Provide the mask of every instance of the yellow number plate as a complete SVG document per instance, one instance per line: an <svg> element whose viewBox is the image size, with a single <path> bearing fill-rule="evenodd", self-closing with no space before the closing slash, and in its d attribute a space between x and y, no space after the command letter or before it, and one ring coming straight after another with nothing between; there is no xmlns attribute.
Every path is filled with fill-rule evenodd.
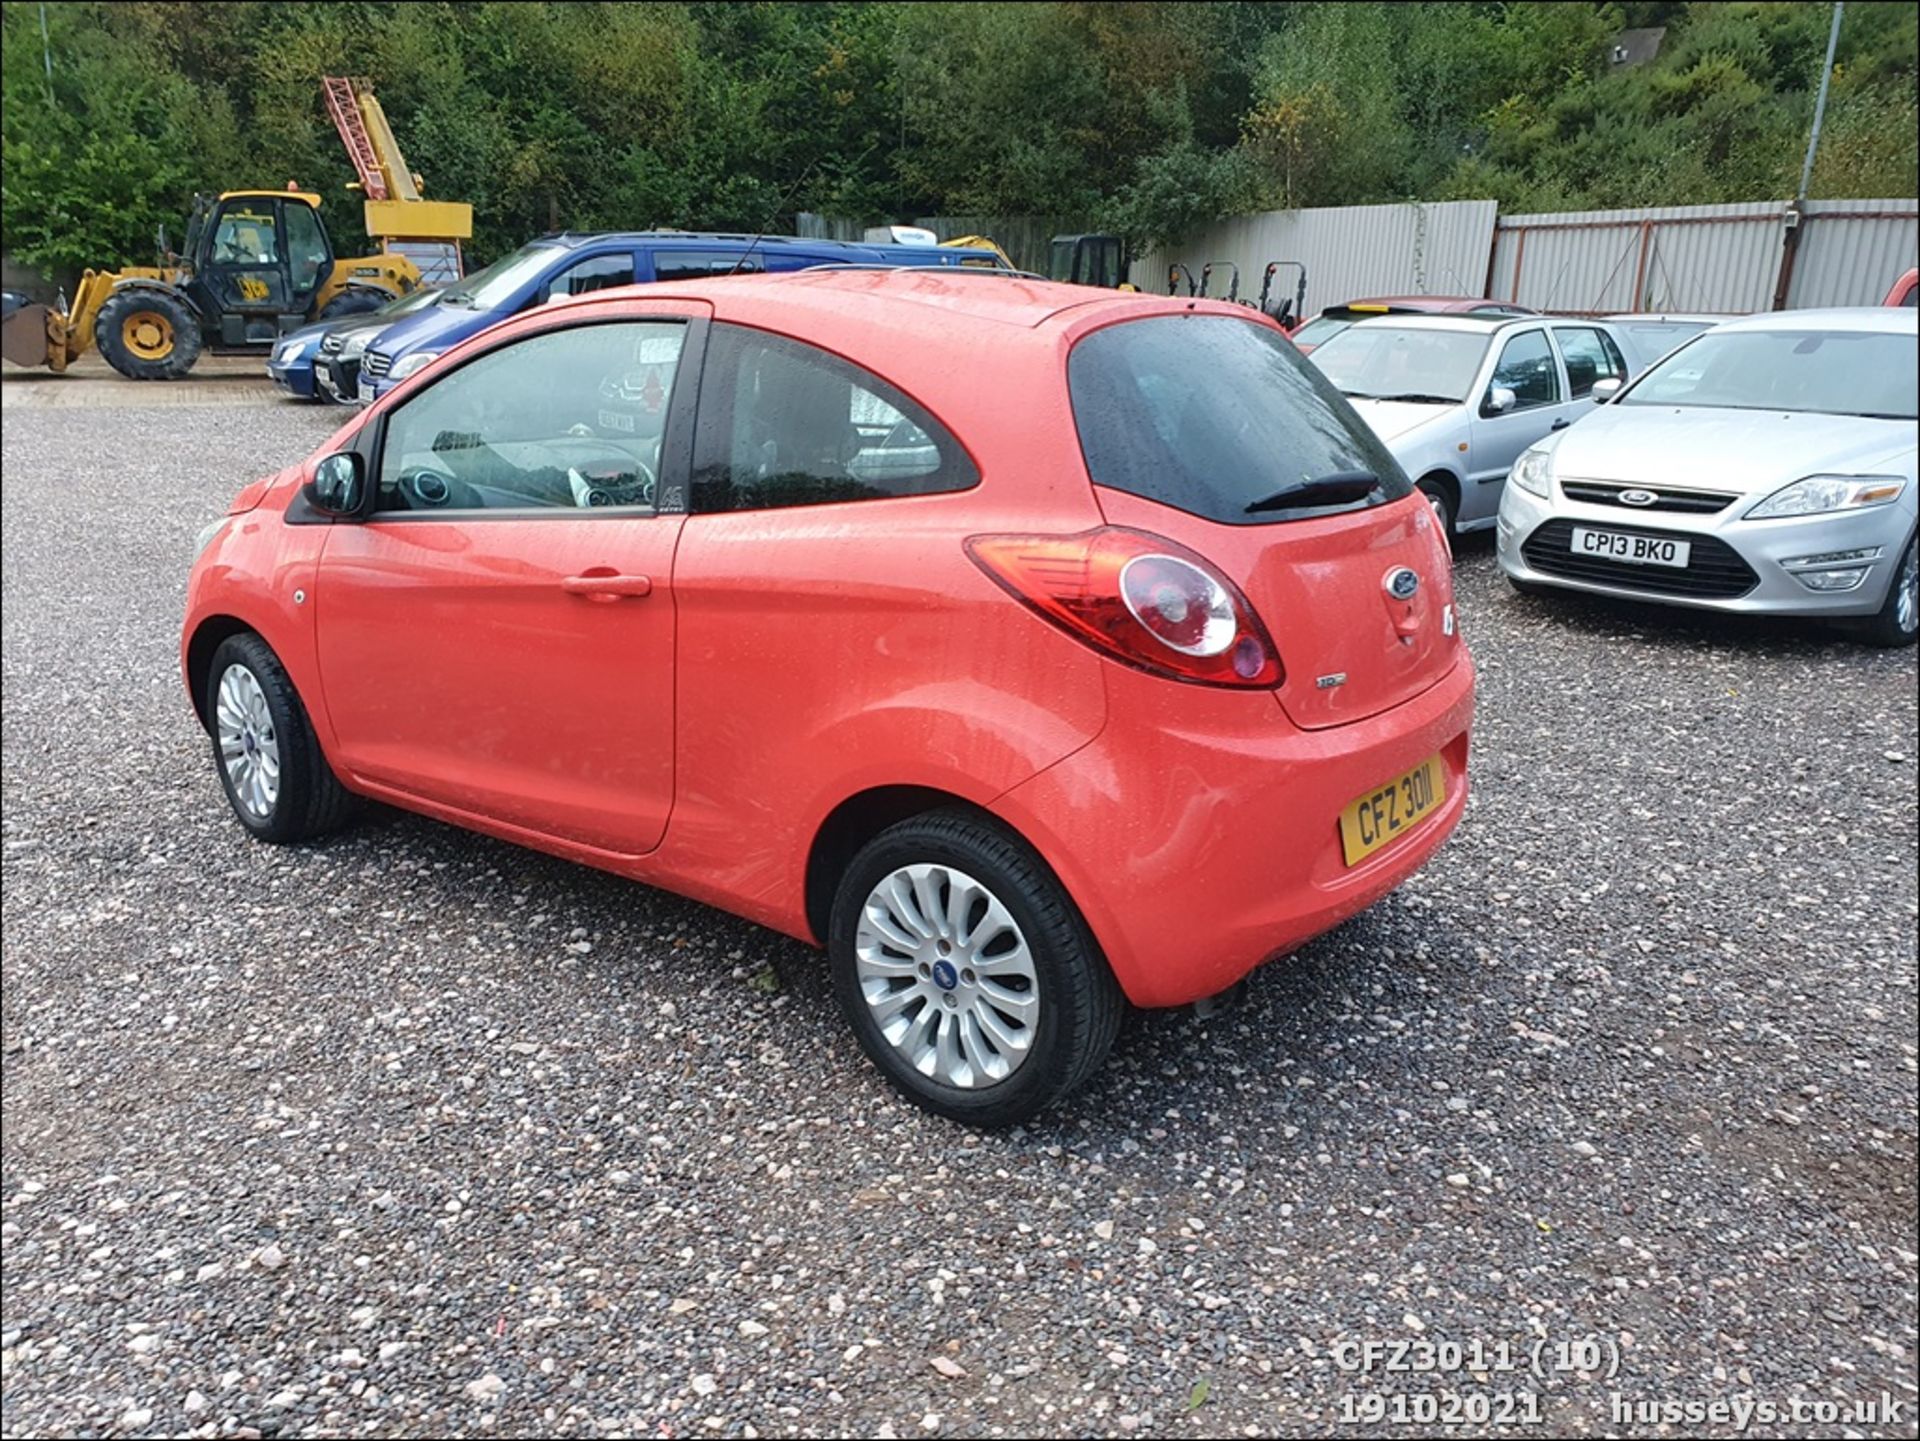
<svg viewBox="0 0 1920 1441"><path fill-rule="evenodd" d="M1340 815L1339 821L1346 865L1351 866L1407 834L1444 801L1444 770L1438 754L1389 783L1349 804Z"/></svg>

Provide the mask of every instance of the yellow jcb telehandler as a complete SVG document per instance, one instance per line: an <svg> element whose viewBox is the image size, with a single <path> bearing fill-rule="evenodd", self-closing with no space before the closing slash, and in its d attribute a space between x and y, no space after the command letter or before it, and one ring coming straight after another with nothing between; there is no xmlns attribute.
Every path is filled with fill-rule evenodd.
<svg viewBox="0 0 1920 1441"><path fill-rule="evenodd" d="M337 258L320 215L321 197L289 187L286 191L246 190L196 197L182 252L172 253L162 230L158 266L83 272L70 306L56 310L8 292L0 348L10 362L62 371L93 345L120 374L142 380L179 378L190 370L201 353L257 353L270 349L281 335L316 321L375 309L419 286L421 272L408 257L390 250L358 258Z"/></svg>

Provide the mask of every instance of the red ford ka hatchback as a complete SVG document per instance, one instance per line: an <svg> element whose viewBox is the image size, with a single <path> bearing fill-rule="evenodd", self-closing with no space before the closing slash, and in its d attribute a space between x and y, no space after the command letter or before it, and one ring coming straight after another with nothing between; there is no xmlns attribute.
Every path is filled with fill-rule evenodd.
<svg viewBox="0 0 1920 1441"><path fill-rule="evenodd" d="M207 535L192 574L182 644L183 673L235 814L261 840L296 842L341 823L365 796L666 887L823 947L845 1018L878 1068L921 1107L976 1125L1017 1122L1075 1087L1104 1057L1126 1005L1166 1008L1208 997L1379 899L1433 855L1463 811L1474 670L1454 624L1448 554L1429 508L1343 400L1265 317L1230 303L1138 296L981 273L843 270L662 285L550 305L461 345L358 417L308 461L249 486Z"/></svg>

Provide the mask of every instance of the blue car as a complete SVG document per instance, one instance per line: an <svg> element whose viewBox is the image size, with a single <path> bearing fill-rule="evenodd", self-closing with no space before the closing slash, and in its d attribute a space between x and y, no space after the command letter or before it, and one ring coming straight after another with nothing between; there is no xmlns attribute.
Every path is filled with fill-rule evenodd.
<svg viewBox="0 0 1920 1441"><path fill-rule="evenodd" d="M278 341L270 353L267 366L268 375L275 385L292 398L306 400L318 399L314 362L328 326L324 324L316 324L291 333Z"/></svg>
<svg viewBox="0 0 1920 1441"><path fill-rule="evenodd" d="M986 249L888 243L864 244L787 237L659 231L552 235L538 239L449 287L436 304L386 329L364 350L357 380L357 399L370 402L468 338L516 314L551 300L629 284L741 273L777 272L833 264L999 267L998 256Z"/></svg>
<svg viewBox="0 0 1920 1441"><path fill-rule="evenodd" d="M440 292L438 287L424 285L374 310L356 313L307 326L278 340L270 353L267 368L270 379L291 398L307 400L330 398L319 374L323 344L329 336L341 331L385 328L395 320L431 305Z"/></svg>

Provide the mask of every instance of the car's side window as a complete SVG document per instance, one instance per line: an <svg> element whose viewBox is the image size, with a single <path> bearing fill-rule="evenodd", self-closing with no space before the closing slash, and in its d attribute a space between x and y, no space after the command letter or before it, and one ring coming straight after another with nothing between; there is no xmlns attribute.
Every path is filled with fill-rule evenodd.
<svg viewBox="0 0 1920 1441"><path fill-rule="evenodd" d="M1588 396L1597 380L1610 378L1627 379L1628 370L1625 360L1611 337L1596 328L1556 326L1555 331L1565 363L1571 396L1576 399Z"/></svg>
<svg viewBox="0 0 1920 1441"><path fill-rule="evenodd" d="M580 295L603 289L633 284L635 280L633 257L629 251L591 257L566 268L543 285L534 299L538 305L555 298Z"/></svg>
<svg viewBox="0 0 1920 1441"><path fill-rule="evenodd" d="M693 508L698 512L750 510L935 493L969 488L978 482L978 472L958 442L920 406L871 373L816 348L745 327L715 325L705 363L694 449Z"/></svg>
<svg viewBox="0 0 1920 1441"><path fill-rule="evenodd" d="M682 321L649 321L586 324L539 334L487 353L449 373L395 409L385 420L374 509L391 513L652 506L671 398L687 331Z"/></svg>
<svg viewBox="0 0 1920 1441"><path fill-rule="evenodd" d="M708 251L654 251L652 256L655 280L664 281L736 274L758 274L765 269L761 255L748 253L744 249L732 253Z"/></svg>
<svg viewBox="0 0 1920 1441"><path fill-rule="evenodd" d="M1535 328L1516 336L1506 342L1492 376L1489 389L1508 388L1516 395L1515 411L1559 403L1563 400L1557 365L1544 332Z"/></svg>

